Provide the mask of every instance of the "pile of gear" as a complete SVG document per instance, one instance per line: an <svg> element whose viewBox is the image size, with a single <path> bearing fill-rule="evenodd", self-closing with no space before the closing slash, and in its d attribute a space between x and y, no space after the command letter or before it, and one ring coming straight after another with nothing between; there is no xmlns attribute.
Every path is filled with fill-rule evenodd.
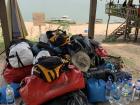
<svg viewBox="0 0 140 105"><path fill-rule="evenodd" d="M74 35L69 37L66 32L59 29L52 31L47 31L45 35L42 35L37 43L33 43L25 39L13 40L10 45L7 51L7 63L5 68L3 74L5 81L13 87L15 94L16 98L20 96L25 104L30 105L90 105L95 102L106 102L107 100L105 97L105 84L109 76L114 82L120 79L132 77L129 73L122 71L123 65L122 59L119 57L109 56L99 43L85 36L81 35ZM0 91L1 95L0 96L0 103L6 104L6 93L4 92L7 87L3 86Z"/></svg>

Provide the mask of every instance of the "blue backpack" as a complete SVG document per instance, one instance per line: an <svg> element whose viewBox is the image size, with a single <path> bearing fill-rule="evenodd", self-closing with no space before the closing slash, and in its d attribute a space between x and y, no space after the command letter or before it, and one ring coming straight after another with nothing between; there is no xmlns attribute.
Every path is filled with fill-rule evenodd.
<svg viewBox="0 0 140 105"><path fill-rule="evenodd" d="M105 84L106 84L104 80L100 79L99 80L94 78L91 78L87 80L87 87L88 101L92 103L93 102L105 102L106 101L105 94Z"/></svg>
<svg viewBox="0 0 140 105"><path fill-rule="evenodd" d="M6 89L7 85L5 85L1 87L0 90L0 104L7 104L6 97ZM19 92L20 84L12 83L9 85L13 88L14 92L15 98L18 98L20 96Z"/></svg>

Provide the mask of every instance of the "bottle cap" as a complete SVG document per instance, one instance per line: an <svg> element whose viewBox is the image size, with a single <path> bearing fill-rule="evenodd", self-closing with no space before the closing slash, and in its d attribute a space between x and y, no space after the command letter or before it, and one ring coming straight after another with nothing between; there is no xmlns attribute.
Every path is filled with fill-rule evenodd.
<svg viewBox="0 0 140 105"><path fill-rule="evenodd" d="M132 80L132 77L129 77L128 80Z"/></svg>
<svg viewBox="0 0 140 105"><path fill-rule="evenodd" d="M127 81L127 78L125 78L124 81Z"/></svg>
<svg viewBox="0 0 140 105"><path fill-rule="evenodd" d="M10 87L9 83L8 85L7 83L7 87Z"/></svg>
<svg viewBox="0 0 140 105"><path fill-rule="evenodd" d="M112 80L111 76L108 76L108 80Z"/></svg>
<svg viewBox="0 0 140 105"><path fill-rule="evenodd" d="M122 82L122 81L119 77L118 82Z"/></svg>

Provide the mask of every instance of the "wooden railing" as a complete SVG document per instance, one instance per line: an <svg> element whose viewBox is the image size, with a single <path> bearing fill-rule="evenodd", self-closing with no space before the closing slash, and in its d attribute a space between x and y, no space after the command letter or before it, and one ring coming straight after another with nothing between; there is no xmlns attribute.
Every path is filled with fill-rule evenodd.
<svg viewBox="0 0 140 105"><path fill-rule="evenodd" d="M110 4L112 5L106 4L106 11L105 9L106 14L108 14L119 17L123 18L127 18L135 21L139 19L140 19L139 15L138 14L138 8L137 7L139 6L135 7L137 6L131 7L127 8L129 7L124 7L120 4Z"/></svg>

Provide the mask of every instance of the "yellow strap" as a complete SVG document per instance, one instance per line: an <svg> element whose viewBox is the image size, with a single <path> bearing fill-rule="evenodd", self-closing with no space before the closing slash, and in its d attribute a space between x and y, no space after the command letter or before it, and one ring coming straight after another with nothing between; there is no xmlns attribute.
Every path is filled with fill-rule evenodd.
<svg viewBox="0 0 140 105"><path fill-rule="evenodd" d="M63 64L55 68L55 71L50 70L46 68L41 65L38 64L38 66L40 69L44 74L48 82L51 82L52 81L49 75L48 76L48 71L52 76L54 80L56 78L54 72L56 72L57 79L59 77L60 73L60 68L61 68Z"/></svg>
<svg viewBox="0 0 140 105"><path fill-rule="evenodd" d="M56 40L57 35L52 36L49 40L52 42L55 42Z"/></svg>
<svg viewBox="0 0 140 105"><path fill-rule="evenodd" d="M48 72L50 72L52 75L53 73L53 71L47 69L41 65L38 65L38 66L40 69L44 74L48 82L51 82L52 81L49 75L48 76ZM51 72L52 72L52 73L51 73Z"/></svg>
<svg viewBox="0 0 140 105"><path fill-rule="evenodd" d="M61 68L63 64L59 65L61 66L56 67L55 72L56 70L57 78L58 78L60 74L60 68Z"/></svg>

